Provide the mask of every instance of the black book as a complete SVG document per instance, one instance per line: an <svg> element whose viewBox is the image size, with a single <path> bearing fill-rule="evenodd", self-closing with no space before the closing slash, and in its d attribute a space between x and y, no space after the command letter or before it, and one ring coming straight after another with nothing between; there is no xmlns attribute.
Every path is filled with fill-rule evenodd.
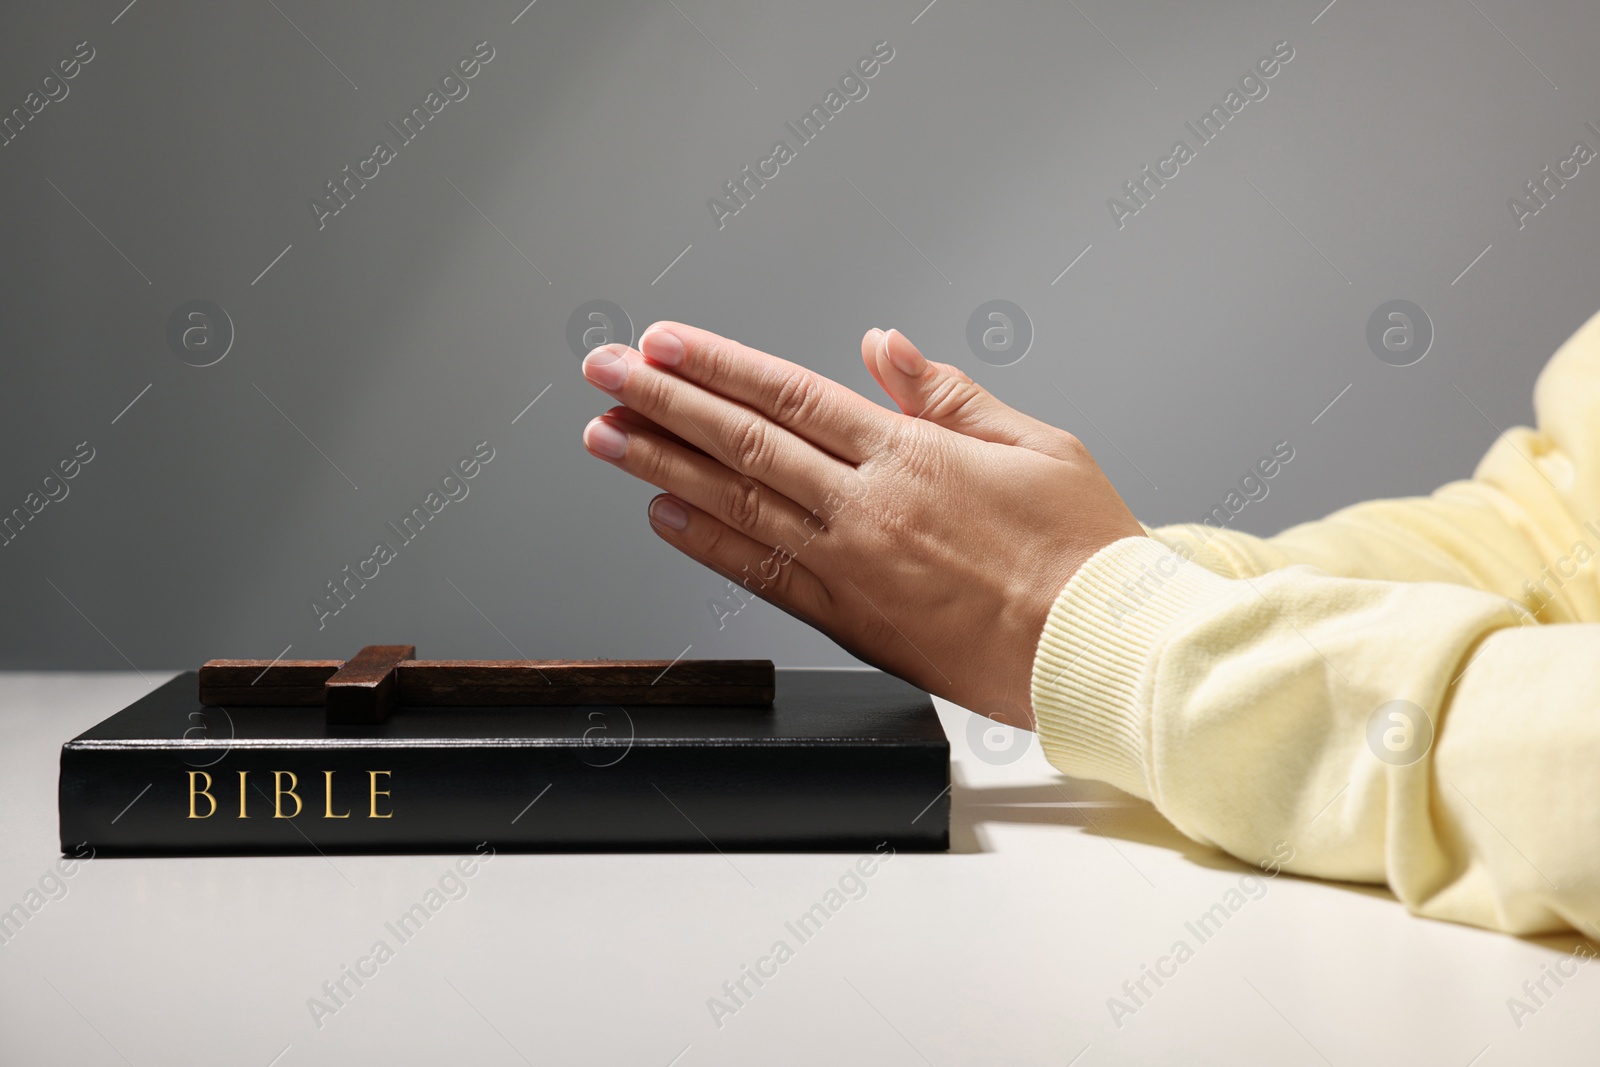
<svg viewBox="0 0 1600 1067"><path fill-rule="evenodd" d="M642 850L782 850L865 851L887 842L899 851L948 849L949 745L928 695L879 671L779 670L772 706L399 707L384 723L362 726L329 725L323 707L205 707L198 700L196 673L181 675L62 746L59 802L62 851L89 846L99 855L403 852L469 852L485 840L501 851Z"/></svg>

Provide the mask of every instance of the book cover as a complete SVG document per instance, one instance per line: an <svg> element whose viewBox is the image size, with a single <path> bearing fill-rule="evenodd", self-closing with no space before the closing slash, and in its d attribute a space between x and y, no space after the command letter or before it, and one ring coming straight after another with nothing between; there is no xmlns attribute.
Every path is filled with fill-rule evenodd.
<svg viewBox="0 0 1600 1067"><path fill-rule="evenodd" d="M906 683L876 671L779 670L772 706L401 706L386 722L360 726L329 725L324 709L313 706L208 707L198 702L196 673L181 675L62 746L59 800L62 851L88 844L100 855L404 852L464 852L487 840L501 851L646 850L864 850L886 842L900 850L943 850L949 846L949 746L929 696Z"/></svg>

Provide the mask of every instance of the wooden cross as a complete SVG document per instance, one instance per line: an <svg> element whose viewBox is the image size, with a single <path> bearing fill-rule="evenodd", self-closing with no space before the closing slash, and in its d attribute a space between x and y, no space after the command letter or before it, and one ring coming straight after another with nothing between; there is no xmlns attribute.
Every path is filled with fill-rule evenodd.
<svg viewBox="0 0 1600 1067"><path fill-rule="evenodd" d="M199 670L199 699L205 705L325 706L329 724L367 724L383 722L398 705L447 706L638 704L671 705L770 705L774 696L775 668L770 660L585 661L479 660L439 661L416 660L413 645L366 646L349 660L210 660Z"/></svg>

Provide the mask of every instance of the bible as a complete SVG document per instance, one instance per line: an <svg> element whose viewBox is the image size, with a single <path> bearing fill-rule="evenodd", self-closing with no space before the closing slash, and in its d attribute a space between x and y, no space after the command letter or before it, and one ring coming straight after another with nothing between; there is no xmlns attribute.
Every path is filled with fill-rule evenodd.
<svg viewBox="0 0 1600 1067"><path fill-rule="evenodd" d="M902 851L948 849L950 748L928 695L877 670L775 670L769 661L417 661L412 646L369 646L347 661L214 660L169 682L62 746L59 802L63 851L87 845L101 855L465 852L486 841L501 851L658 850L870 850L885 842Z"/></svg>

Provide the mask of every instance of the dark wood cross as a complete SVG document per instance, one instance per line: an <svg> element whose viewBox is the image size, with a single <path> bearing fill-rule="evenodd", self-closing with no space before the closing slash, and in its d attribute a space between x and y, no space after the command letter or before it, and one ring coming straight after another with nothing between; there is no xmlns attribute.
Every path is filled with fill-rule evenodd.
<svg viewBox="0 0 1600 1067"><path fill-rule="evenodd" d="M329 724L368 724L382 722L399 705L441 706L642 704L665 705L770 705L774 697L775 669L771 660L582 661L482 660L432 661L415 659L415 645L366 646L349 660L210 660L199 669L199 699L205 705L325 706Z"/></svg>

